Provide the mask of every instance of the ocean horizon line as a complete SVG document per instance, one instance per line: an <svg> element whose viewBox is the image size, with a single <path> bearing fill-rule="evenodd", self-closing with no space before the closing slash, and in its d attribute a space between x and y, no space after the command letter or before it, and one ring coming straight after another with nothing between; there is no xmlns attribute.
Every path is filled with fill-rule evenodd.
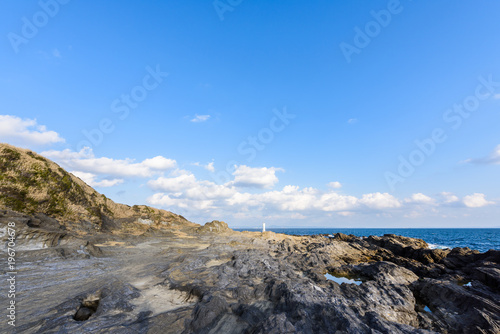
<svg viewBox="0 0 500 334"><path fill-rule="evenodd" d="M266 226L266 230L273 229L288 229L286 230L295 229L307 229L311 230L318 229L374 229L372 230L379 229L396 229L400 230L421 229L447 229L451 230L464 229L500 229L500 227L278 227ZM234 227L231 229L243 229L260 230L263 228L253 227Z"/></svg>

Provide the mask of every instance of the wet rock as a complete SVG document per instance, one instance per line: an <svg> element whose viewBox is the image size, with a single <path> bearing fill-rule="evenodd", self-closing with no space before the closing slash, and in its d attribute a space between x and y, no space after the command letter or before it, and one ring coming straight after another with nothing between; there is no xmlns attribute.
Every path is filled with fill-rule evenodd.
<svg viewBox="0 0 500 334"><path fill-rule="evenodd" d="M483 333L497 333L500 328L500 305L493 300L499 300L500 296L491 291L485 293L484 288L476 289L472 287L461 286L452 281L443 281L426 278L415 282L411 287L417 298L430 307L434 321L432 325L436 330L453 333L473 333L479 331Z"/></svg>

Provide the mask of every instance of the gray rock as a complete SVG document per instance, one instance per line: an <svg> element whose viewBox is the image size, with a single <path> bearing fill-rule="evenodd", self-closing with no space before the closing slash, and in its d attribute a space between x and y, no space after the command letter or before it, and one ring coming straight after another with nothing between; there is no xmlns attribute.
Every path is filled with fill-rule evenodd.
<svg viewBox="0 0 500 334"><path fill-rule="evenodd" d="M75 235L60 228L54 222L34 224L36 217L5 211L0 216L0 224L15 220L22 242L45 244L44 248L25 249L19 252L19 301L20 309L19 332L47 333L327 333L498 333L500 328L499 286L500 268L498 251L479 253L465 248L443 251L429 250L422 241L390 235L362 239L342 236L334 238L286 236L272 233L233 232L222 222L214 221L180 238L175 233L167 234L155 230L139 235L117 235L105 232L87 236ZM326 273L360 278L364 281L359 285L339 284L324 278Z"/></svg>

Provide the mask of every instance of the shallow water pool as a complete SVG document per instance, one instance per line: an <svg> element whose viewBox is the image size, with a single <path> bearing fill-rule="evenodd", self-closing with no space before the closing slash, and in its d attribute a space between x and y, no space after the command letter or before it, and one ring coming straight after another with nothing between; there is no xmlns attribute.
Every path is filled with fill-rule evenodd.
<svg viewBox="0 0 500 334"><path fill-rule="evenodd" d="M339 284L344 284L342 283L349 284L354 284L358 285L362 284L362 280L358 279L352 279L344 277L331 275L332 274L326 273L328 274L325 274L326 279L334 281Z"/></svg>

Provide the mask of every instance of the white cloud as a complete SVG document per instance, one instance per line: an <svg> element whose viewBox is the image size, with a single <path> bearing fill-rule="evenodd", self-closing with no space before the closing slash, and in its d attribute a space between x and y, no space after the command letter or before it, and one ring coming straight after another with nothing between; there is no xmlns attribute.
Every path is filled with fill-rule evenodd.
<svg viewBox="0 0 500 334"><path fill-rule="evenodd" d="M200 164L202 163L196 162L194 163L192 163L192 165L200 167L202 167L207 170L211 172L213 172L215 171L214 162L211 162L205 165Z"/></svg>
<svg viewBox="0 0 500 334"><path fill-rule="evenodd" d="M214 162L212 162L208 163L209 164L203 166L205 169L211 172L214 172L215 171Z"/></svg>
<svg viewBox="0 0 500 334"><path fill-rule="evenodd" d="M298 186L288 185L279 190L268 191L257 193L242 192L234 185L238 182L233 181L220 185L204 180L197 180L193 174L185 171L181 172L177 171L173 177L162 177L148 182L148 186L154 190L161 191L148 199L149 203L153 205L172 205L181 208L201 208L206 209L215 208L231 212L245 212L250 210L256 214L260 212L340 212L339 214L344 216L351 215L350 211L385 210L401 207L401 203L394 197L386 193L376 193L363 195L361 199L347 195L341 195L333 191L325 192L309 187L300 189Z"/></svg>
<svg viewBox="0 0 500 334"><path fill-rule="evenodd" d="M328 186L333 189L338 189L342 187L342 184L340 182L336 181L328 183Z"/></svg>
<svg viewBox="0 0 500 334"><path fill-rule="evenodd" d="M198 180L191 172L183 170L177 170L172 173L173 177L159 177L158 179L149 181L148 185L151 189L162 192L155 194L147 199L149 204L161 206L166 208L177 207L182 209L195 210L214 210L223 208L223 200L232 197L236 192L232 186L228 184L222 185L218 185L213 182L204 180Z"/></svg>
<svg viewBox="0 0 500 334"><path fill-rule="evenodd" d="M457 196L452 193L448 192L443 192L439 195L442 197L442 204L448 206L462 207L477 208L483 207L489 205L495 204L495 202L486 200L486 195L481 193L475 193L470 195L464 196L462 200Z"/></svg>
<svg viewBox="0 0 500 334"><path fill-rule="evenodd" d="M494 204L494 202L488 201L487 202L485 194L479 193L474 193L474 194L466 196L463 199L463 204L468 207L471 208L476 208L483 207L489 205Z"/></svg>
<svg viewBox="0 0 500 334"><path fill-rule="evenodd" d="M62 142L66 141L56 132L47 130L46 126L42 125L38 125L36 119L22 119L16 116L6 115L0 115L0 140L16 145L44 145Z"/></svg>
<svg viewBox="0 0 500 334"><path fill-rule="evenodd" d="M358 119L354 118L352 118L347 121L349 124L354 124L358 122Z"/></svg>
<svg viewBox="0 0 500 334"><path fill-rule="evenodd" d="M178 198L172 197L167 194L157 193L147 199L149 204L155 206L159 206L167 208L175 207L185 209L205 210L210 209L214 209L213 200L194 200L182 198Z"/></svg>
<svg viewBox="0 0 500 334"><path fill-rule="evenodd" d="M334 192L324 193L317 189L309 187L301 189L297 186L288 185L279 190L253 194L237 192L225 201L228 205L242 208L246 208L250 207L260 209L268 209L272 211L276 210L281 211L312 211L325 212L344 211L354 209L358 206L358 199L352 196L340 195Z"/></svg>
<svg viewBox="0 0 500 334"><path fill-rule="evenodd" d="M175 160L164 158L166 157L160 156L156 156L156 157L149 159L144 160L142 163L145 167L148 167L153 170L166 170L171 169L176 167L176 163Z"/></svg>
<svg viewBox="0 0 500 334"><path fill-rule="evenodd" d="M150 205L158 205L170 210L182 209L195 216L202 210L206 215L238 219L262 219L272 217L283 219L292 219L292 216L302 219L308 219L319 215L323 217L334 214L347 217L360 213L371 214L376 210L379 217L392 217L396 215L408 218L421 218L427 215L438 215L440 207L454 206L459 207L480 207L492 203L485 200L484 195L476 194L464 197L463 201L451 193L441 193L439 201L421 193L416 193L405 199L401 200L388 193L368 193L359 197L340 194L334 189L326 191L310 187L301 188L294 185L288 185L276 190L261 190L255 188L247 191L237 185L237 178L245 178L245 182L251 182L255 185L254 176L261 172L260 179L269 179L259 184L261 189L266 185L275 185L273 168L251 168L247 166L236 166L242 173L234 173L234 179L224 184L219 184L206 180L199 180L191 172L183 170L173 170L168 177L163 176L148 182L148 186L158 192L147 199Z"/></svg>
<svg viewBox="0 0 500 334"><path fill-rule="evenodd" d="M481 164L500 164L500 145L497 145L493 151L488 156L484 158L474 159L467 159L466 162L471 162Z"/></svg>
<svg viewBox="0 0 500 334"><path fill-rule="evenodd" d="M197 181L194 175L190 173L186 173L172 178L163 177L157 178L159 179L149 181L148 184L152 189L157 190L176 193L184 191L197 186Z"/></svg>
<svg viewBox="0 0 500 334"><path fill-rule="evenodd" d="M495 99L500 99L500 94L496 94L492 97Z"/></svg>
<svg viewBox="0 0 500 334"><path fill-rule="evenodd" d="M287 185L280 191L271 191L255 195L254 201L258 202L262 206L270 206L282 211L302 211L314 209L317 204L317 196L320 192L313 188L305 188L301 189L297 186Z"/></svg>
<svg viewBox="0 0 500 334"><path fill-rule="evenodd" d="M358 205L359 201L356 197L352 196L344 195L340 195L334 192L323 193L319 198L319 200L316 205L320 210L325 211L343 211L355 209Z"/></svg>
<svg viewBox="0 0 500 334"><path fill-rule="evenodd" d="M366 194L362 196L362 198L358 201L361 203L368 207L368 208L380 210L382 209L397 208L401 207L400 201L393 196L387 193L382 193L378 192L376 193Z"/></svg>
<svg viewBox="0 0 500 334"><path fill-rule="evenodd" d="M410 198L406 198L404 201L407 203L426 204L430 204L434 203L434 199L421 193L414 193Z"/></svg>
<svg viewBox="0 0 500 334"><path fill-rule="evenodd" d="M170 193L171 196L188 199L195 200L216 199L227 198L231 197L236 191L231 185L227 184L223 185L219 185L213 182L204 180L197 180L195 176L191 172L179 170L174 173L179 175L172 177L159 177L158 179L149 181L148 186L154 190Z"/></svg>
<svg viewBox="0 0 500 334"><path fill-rule="evenodd" d="M161 172L174 168L177 161L159 156L137 163L132 159L114 159L105 157L97 158L94 155L92 149L88 148L84 148L79 152L75 152L68 149L61 151L52 150L43 152L40 154L56 161L66 169L81 172L114 176L119 177L150 177Z"/></svg>
<svg viewBox="0 0 500 334"><path fill-rule="evenodd" d="M355 215L355 213L351 211L341 211L336 213L341 216L347 217Z"/></svg>
<svg viewBox="0 0 500 334"><path fill-rule="evenodd" d="M460 200L457 196L450 192L443 192L439 195L443 198L443 202L446 204L450 204L459 202Z"/></svg>
<svg viewBox="0 0 500 334"><path fill-rule="evenodd" d="M189 121L197 123L198 122L204 122L208 120L211 116L212 115L197 115L197 114Z"/></svg>
<svg viewBox="0 0 500 334"><path fill-rule="evenodd" d="M234 179L233 183L235 186L242 187L268 188L272 188L278 181L278 179L275 175L276 171L283 171L283 169L271 167L269 168L264 167L260 168L254 168L243 165L235 166L235 170L233 173Z"/></svg>
<svg viewBox="0 0 500 334"><path fill-rule="evenodd" d="M124 182L124 180L122 179L103 179L100 181L96 181L97 175L91 173L87 173L83 172L73 171L71 173L82 180L90 186L93 187L111 187Z"/></svg>

